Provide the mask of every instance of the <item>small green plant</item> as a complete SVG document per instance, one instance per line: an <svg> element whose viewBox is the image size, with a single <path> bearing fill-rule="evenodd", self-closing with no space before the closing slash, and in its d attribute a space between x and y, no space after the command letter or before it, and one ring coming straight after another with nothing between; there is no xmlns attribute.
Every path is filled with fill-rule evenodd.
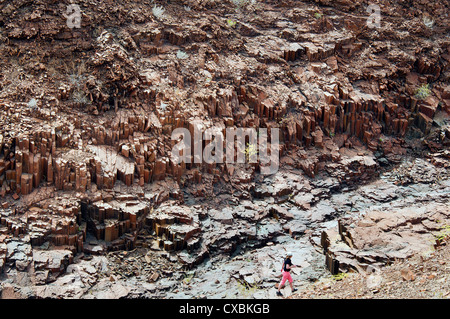
<svg viewBox="0 0 450 319"><path fill-rule="evenodd" d="M417 89L415 93L415 97L422 100L422 99L426 99L431 93L431 90L429 84L423 84Z"/></svg>
<svg viewBox="0 0 450 319"><path fill-rule="evenodd" d="M441 226L441 231L438 233L434 235L435 239L437 243L440 243L446 240L450 237L450 225L443 225L445 226Z"/></svg>
<svg viewBox="0 0 450 319"><path fill-rule="evenodd" d="M283 125L288 124L288 123L290 119L291 118L289 118L286 116L284 117L280 120L278 122L279 125Z"/></svg>
<svg viewBox="0 0 450 319"><path fill-rule="evenodd" d="M257 148L255 144L251 144L247 143L247 146L245 150L245 154L247 161L250 161L258 152Z"/></svg>
<svg viewBox="0 0 450 319"><path fill-rule="evenodd" d="M315 14L314 12L314 17L317 19L323 18L321 17L324 15L318 12L316 12Z"/></svg>
<svg viewBox="0 0 450 319"><path fill-rule="evenodd" d="M295 119L294 115L290 113L291 114L285 114L278 122L279 125L286 125L293 122Z"/></svg>
<svg viewBox="0 0 450 319"><path fill-rule="evenodd" d="M235 27L235 26L237 22L234 21L230 19L227 19L227 24L231 27Z"/></svg>
<svg viewBox="0 0 450 319"><path fill-rule="evenodd" d="M330 132L329 135L332 139L335 135L335 133L334 132Z"/></svg>
<svg viewBox="0 0 450 319"><path fill-rule="evenodd" d="M243 283L242 283L238 281L238 288L239 294L245 298L248 298L252 296L257 290L258 289L257 284L250 284L244 281Z"/></svg>
<svg viewBox="0 0 450 319"><path fill-rule="evenodd" d="M185 276L183 280L183 281L185 284L189 284L192 280L193 279L195 274L193 273L191 274L185 274Z"/></svg>
<svg viewBox="0 0 450 319"><path fill-rule="evenodd" d="M349 276L348 275L347 273L339 273L337 274L332 276L333 280L338 281L339 281Z"/></svg>

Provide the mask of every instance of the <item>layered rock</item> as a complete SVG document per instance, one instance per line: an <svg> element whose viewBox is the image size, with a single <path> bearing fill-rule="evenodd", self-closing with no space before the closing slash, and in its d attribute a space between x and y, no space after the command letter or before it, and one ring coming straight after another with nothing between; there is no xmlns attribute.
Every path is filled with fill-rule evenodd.
<svg viewBox="0 0 450 319"><path fill-rule="evenodd" d="M13 268L21 272L33 269L39 284L55 280L77 256L103 254L107 252L143 248L162 254L171 253L186 267L197 265L207 256L233 254L239 247L256 248L284 235L294 239L305 234L309 225L332 219L342 211L326 202L334 192L351 190L375 177L381 168L402 161L408 151L432 150L429 163L414 167L396 180L398 186L437 180L433 167L448 167L449 128L447 123L450 97L448 82L450 48L448 40L439 36L448 33L447 8L440 2L414 4L418 14L405 24L410 9L381 0L388 12L378 29L368 28L365 3L344 1L290 2L250 3L236 10L229 2L171 1L163 16L154 16L151 5L131 0L110 11L110 4L79 0L83 11L81 28L70 29L61 15L63 4L36 2L23 11L23 0L0 3L2 14L0 93L0 269ZM280 128L280 172L261 177L261 165L248 163L177 163L173 158L171 134L176 128L186 128L192 133L198 128L215 128L224 133L227 128ZM331 272L388 262L397 255L391 251L370 251L377 237L388 248L393 238L383 233L380 224L405 235L401 245L423 240L419 235L437 220L426 211L419 223L412 214L370 215L354 230L351 220L341 220L338 231L325 231L322 240ZM418 18L428 11L436 12L436 23L431 27ZM128 296L129 290L119 285L114 296ZM213 141L195 141L201 152ZM395 195L385 193L379 202L389 202ZM370 200L380 196L370 191L361 195ZM243 271L239 275L242 280L256 280ZM420 147L409 139L424 137ZM411 253L401 251L399 259ZM375 236L365 238L365 231Z"/></svg>
<svg viewBox="0 0 450 319"><path fill-rule="evenodd" d="M382 211L372 210L362 217L348 217L339 219L337 228L328 229L322 232L320 242L326 257L326 267L334 274L341 272L355 271L362 272L369 271L374 268L379 268L392 263L396 260L402 260L418 254L425 256L439 244L440 236L446 234L449 221L449 216L446 203L425 203L421 206L413 206Z"/></svg>

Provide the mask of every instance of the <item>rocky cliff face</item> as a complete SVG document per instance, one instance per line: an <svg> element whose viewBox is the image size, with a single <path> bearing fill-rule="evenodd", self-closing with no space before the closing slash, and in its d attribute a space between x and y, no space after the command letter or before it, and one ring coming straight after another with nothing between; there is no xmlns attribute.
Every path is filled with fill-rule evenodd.
<svg viewBox="0 0 450 319"><path fill-rule="evenodd" d="M17 284L25 272L33 290L21 291L22 296L44 296L46 284L68 277L61 275L79 265L85 276L74 296L83 296L85 281L96 282L103 275L113 278L107 257L114 270L129 250L137 254L129 269L117 271L125 278L145 277L154 286L141 288L154 297L171 286L153 283L183 276L187 270L205 266L205 259L225 263L227 256L272 244L276 256L285 246L306 239L312 263L321 259L312 252L316 246L325 251L327 267L333 272L365 269L369 263L386 263L393 258L406 258L410 253L388 255L422 239L405 240L393 247L388 246L395 238L379 236L383 232L411 227L404 235L419 234L436 229L435 222L448 220L448 208L445 204L421 213L412 208L414 203L402 203L407 210L399 223L397 214L371 212L360 224L363 229L349 227L360 217L354 214L341 219L335 232L325 224L352 210L347 203L332 196L351 193L359 186L373 181L380 172L425 156L429 160L402 170L394 182L398 185L437 183L437 188L448 192L450 87L449 5L439 1L379 1L380 25L374 28L368 21L373 18L368 1L217 1L183 0L166 2L140 1L77 1L78 17L68 1L0 1L0 223L0 266L5 280ZM204 128L280 128L280 167L276 175L262 175L260 164L218 163L180 164L173 160L171 133L181 127L192 131L200 125ZM375 188L362 197L381 203L396 199L395 195ZM365 254L376 238L385 251ZM237 278L259 284L264 275L254 278L244 272ZM123 285L113 297L131 294ZM344 240L346 247L336 246L336 240ZM69 296L59 290L50 296ZM145 272L136 262L145 263Z"/></svg>

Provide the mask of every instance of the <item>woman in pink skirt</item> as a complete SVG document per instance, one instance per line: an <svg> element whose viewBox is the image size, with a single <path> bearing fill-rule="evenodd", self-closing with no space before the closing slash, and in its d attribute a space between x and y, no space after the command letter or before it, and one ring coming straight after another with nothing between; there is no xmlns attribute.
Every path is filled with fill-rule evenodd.
<svg viewBox="0 0 450 319"><path fill-rule="evenodd" d="M298 266L292 264L291 258L293 254L290 252L288 252L285 259L283 263L282 270L281 269L283 276L281 282L278 286L277 296L283 296L280 290L284 287L286 281L290 281L289 282L292 292L294 292L298 290L293 288L293 280L291 276L290 271L293 267L294 268Z"/></svg>

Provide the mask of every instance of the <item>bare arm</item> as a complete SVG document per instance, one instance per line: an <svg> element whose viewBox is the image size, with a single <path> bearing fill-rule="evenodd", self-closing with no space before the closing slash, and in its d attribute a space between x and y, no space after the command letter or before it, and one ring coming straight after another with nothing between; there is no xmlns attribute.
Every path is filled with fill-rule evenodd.
<svg viewBox="0 0 450 319"><path fill-rule="evenodd" d="M287 264L286 267L288 269L295 268L299 267L295 265L291 265Z"/></svg>

